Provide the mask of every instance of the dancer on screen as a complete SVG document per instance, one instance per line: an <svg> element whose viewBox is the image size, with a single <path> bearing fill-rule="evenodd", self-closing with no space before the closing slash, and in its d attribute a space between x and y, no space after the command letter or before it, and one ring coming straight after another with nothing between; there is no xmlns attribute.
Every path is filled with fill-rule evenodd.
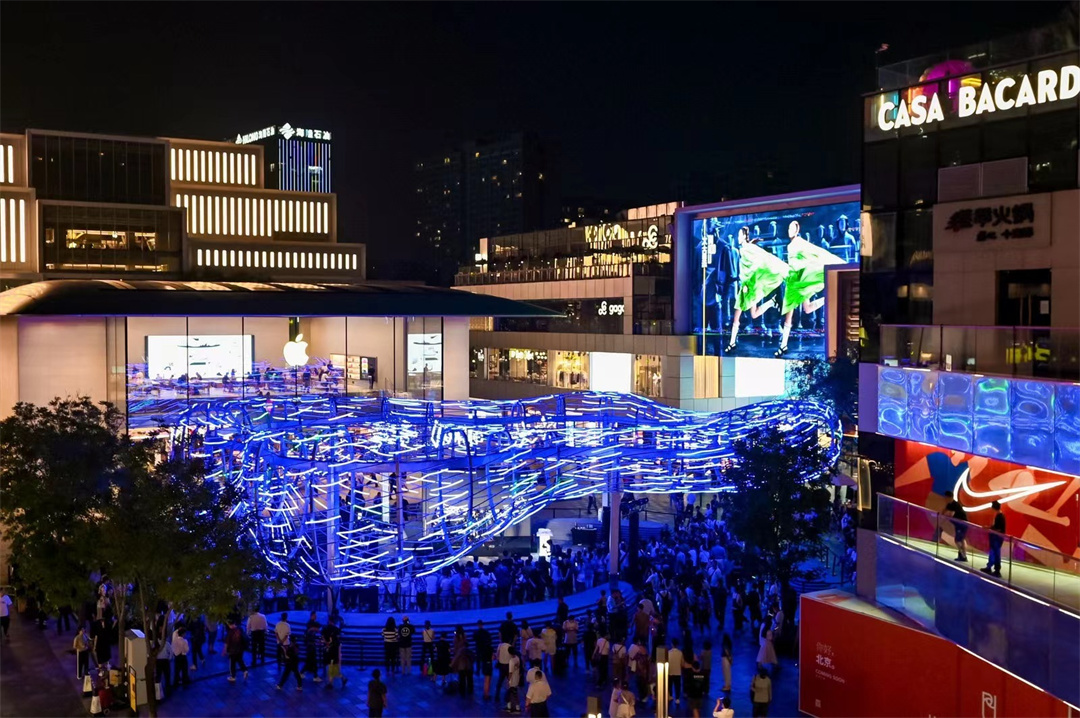
<svg viewBox="0 0 1080 718"><path fill-rule="evenodd" d="M781 309L784 318L780 346L775 353L775 357L783 357L788 351L788 341L792 326L794 309L801 305L803 313L811 314L824 306L824 297L812 299L814 295L825 290L825 266L831 264L845 264L844 260L828 251L809 242L800 236L800 222L792 221L789 225L788 231L789 243L787 247L787 257L790 270L785 282L783 305Z"/></svg>
<svg viewBox="0 0 1080 718"><path fill-rule="evenodd" d="M749 228L743 225L738 232L739 270L739 283L736 306L732 323L730 339L724 353L729 353L734 350L737 344L741 318L744 312L748 312L752 318L757 318L776 304L773 298L765 299L782 284L790 272L787 264L769 252L757 246L750 238Z"/></svg>

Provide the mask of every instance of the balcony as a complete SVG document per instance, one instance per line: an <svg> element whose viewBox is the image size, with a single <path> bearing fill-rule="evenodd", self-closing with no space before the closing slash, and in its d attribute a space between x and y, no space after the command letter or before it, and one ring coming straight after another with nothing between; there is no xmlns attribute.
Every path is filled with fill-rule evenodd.
<svg viewBox="0 0 1080 718"><path fill-rule="evenodd" d="M1008 326L881 325L880 363L891 366L936 369L941 371L976 373L1021 378L1034 378L1058 381L1077 381L1080 377L1080 329L1070 328Z"/></svg>
<svg viewBox="0 0 1080 718"><path fill-rule="evenodd" d="M1080 686L1075 679L1080 673L1080 615L1080 560L967 522L957 521L916 505L878 494L878 531L871 551L867 546L867 564L861 549L859 572L871 576L875 601L901 613L947 639L1061 699L1076 705L1080 700ZM992 538L1001 541L1001 578L995 578L982 572ZM967 564L956 561L955 535L958 527L967 528Z"/></svg>
<svg viewBox="0 0 1080 718"><path fill-rule="evenodd" d="M622 262L618 263L571 267L528 267L516 269L483 270L471 267L464 271L459 271L455 277L454 287L496 284L621 278L635 276L659 277L671 276L673 264L665 262Z"/></svg>

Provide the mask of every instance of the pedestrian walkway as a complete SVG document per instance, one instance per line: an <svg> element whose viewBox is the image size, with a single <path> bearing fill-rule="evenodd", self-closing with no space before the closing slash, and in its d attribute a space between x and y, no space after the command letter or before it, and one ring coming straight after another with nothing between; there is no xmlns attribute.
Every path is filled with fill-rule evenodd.
<svg viewBox="0 0 1080 718"><path fill-rule="evenodd" d="M74 656L65 662L57 658L49 639L55 637L55 628L51 627L45 631L39 630L32 619L23 614L12 614L10 641L0 641L0 716L25 717L37 717L86 716L88 711L78 692L73 690L76 669ZM68 644L74 637L73 633L68 635Z"/></svg>
<svg viewBox="0 0 1080 718"><path fill-rule="evenodd" d="M291 680L284 691L276 691L277 670L274 660L252 669L248 681L227 682L228 660L215 652L192 676L190 687L173 692L158 708L161 718L247 716L367 716L366 687L374 666L343 668L349 684L345 690L305 679L303 692L297 692ZM75 677L75 657L66 653L74 634L56 637L54 628L41 632L17 619L19 636L13 635L11 645L2 647L0 716L87 716L90 699L81 699L81 686ZM505 716L500 706L482 700L482 678L477 676L474 697L466 698L446 694L414 669L412 675L387 678L389 705L385 715L394 717ZM595 691L584 667L550 679L553 695L549 702L551 716L585 716L588 696L599 695L605 716L611 689ZM751 715L748 686L756 668L757 642L747 629L734 636L733 705L736 715ZM779 674L774 679L774 702L769 713L774 716L798 716L798 670L793 660L782 658ZM722 683L719 646L722 633L715 629L705 634L694 633L696 645L710 637L714 645L710 694L701 714L708 718ZM670 715L677 718L691 715L686 701L671 706ZM656 710L651 706L638 712L639 716L654 715ZM468 612L462 612L462 623L469 625ZM413 618L423 621L423 613Z"/></svg>

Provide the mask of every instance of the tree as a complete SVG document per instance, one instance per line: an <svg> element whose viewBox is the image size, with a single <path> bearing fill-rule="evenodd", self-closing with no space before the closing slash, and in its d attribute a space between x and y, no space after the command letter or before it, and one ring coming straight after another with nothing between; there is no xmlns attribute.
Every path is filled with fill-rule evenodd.
<svg viewBox="0 0 1080 718"><path fill-rule="evenodd" d="M825 361L810 359L793 362L788 375L789 392L792 398L816 401L826 404L833 408L845 426L857 425L858 383L858 359L853 353L845 356L838 356Z"/></svg>
<svg viewBox="0 0 1080 718"><path fill-rule="evenodd" d="M95 566L94 545L97 524L107 503L108 491L128 443L121 433L124 417L113 407L98 407L86 398L71 400L54 400L47 408L19 402L10 417L0 421L0 519L23 585L33 584L45 593L48 604L61 605L85 590L88 577Z"/></svg>
<svg viewBox="0 0 1080 718"><path fill-rule="evenodd" d="M795 578L809 578L813 573L804 569L804 563L820 549L829 525L829 487L831 463L826 449L813 439L793 446L783 431L772 426L758 430L745 439L735 442L733 462L724 475L733 485L733 491L728 495L725 520L732 534L744 544L744 568L753 573L774 577L786 586Z"/></svg>
<svg viewBox="0 0 1080 718"><path fill-rule="evenodd" d="M168 601L181 610L196 606L209 615L223 617L258 596L266 566L249 530L253 515L235 511L240 499L233 484L206 479L202 462L177 453L163 460L161 439L135 441L123 432L123 416L111 405L96 406L87 398L54 400L47 408L18 404L13 416L0 423L0 486L5 494L0 514L23 576L35 581L49 595L68 596L70 590L86 591L89 574L100 565L112 578L122 637L128 600L133 600L143 627L147 650L146 682L151 715L156 715L154 660L168 637L156 621L158 601Z"/></svg>

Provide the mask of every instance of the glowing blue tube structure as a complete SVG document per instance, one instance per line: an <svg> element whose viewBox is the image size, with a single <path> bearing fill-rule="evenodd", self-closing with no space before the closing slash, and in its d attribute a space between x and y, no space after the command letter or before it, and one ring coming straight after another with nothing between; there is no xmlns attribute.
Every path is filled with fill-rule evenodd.
<svg viewBox="0 0 1080 718"><path fill-rule="evenodd" d="M175 405L166 423L176 428L177 447L205 459L208 476L240 487L243 499L236 509L257 516L257 538L271 563L320 585L363 586L391 578L404 569L424 576L471 554L478 545L559 500L578 498L611 488L638 493L725 490L724 470L733 460L732 442L763 426L779 427L792 447L808 441L826 446L834 459L840 452L840 422L829 407L813 402L769 401L722 413L702 414L674 409L636 395L588 392L556 395L517 401L425 401L352 397L306 396L294 398L210 399Z"/></svg>

